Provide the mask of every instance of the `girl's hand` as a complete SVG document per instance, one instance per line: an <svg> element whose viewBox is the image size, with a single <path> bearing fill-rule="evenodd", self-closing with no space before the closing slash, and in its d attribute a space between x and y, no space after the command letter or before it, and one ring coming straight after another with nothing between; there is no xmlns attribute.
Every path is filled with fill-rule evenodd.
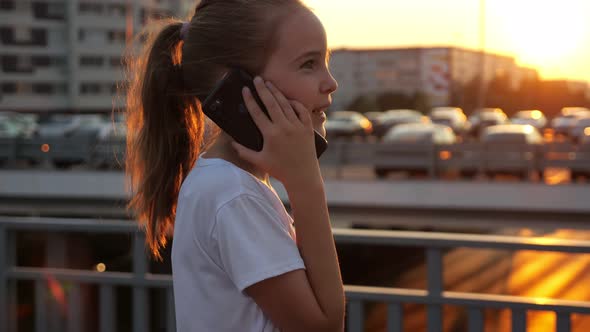
<svg viewBox="0 0 590 332"><path fill-rule="evenodd" d="M313 126L309 112L300 102L287 99L272 83L263 81L260 77L255 77L254 82L257 91L269 114L270 120L260 108L248 88L244 87L242 93L247 108L255 123L263 135L263 149L259 152L249 149L236 142L231 142L241 158L251 163L283 183L286 187L290 184L302 184L319 173L319 165L316 157Z"/></svg>

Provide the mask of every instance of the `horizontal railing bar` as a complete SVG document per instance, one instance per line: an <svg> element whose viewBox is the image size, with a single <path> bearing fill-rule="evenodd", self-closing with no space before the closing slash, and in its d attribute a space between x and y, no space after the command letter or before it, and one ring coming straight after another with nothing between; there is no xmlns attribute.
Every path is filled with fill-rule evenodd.
<svg viewBox="0 0 590 332"><path fill-rule="evenodd" d="M136 278L134 274L129 272L99 272L84 270L53 268L21 267L11 267L6 269L6 276L8 279L25 280L42 280L46 279L48 275L58 280L105 285L142 286L149 287L164 288L172 285L172 276L165 274L156 274L146 273L144 278Z"/></svg>
<svg viewBox="0 0 590 332"><path fill-rule="evenodd" d="M426 290L394 288L349 285L345 285L344 288L348 299L392 303L398 302L407 303L453 305L470 307L489 308L503 308L547 311L576 313L585 314L590 314L590 302L555 299L526 297L520 296L444 291L441 296L430 296Z"/></svg>
<svg viewBox="0 0 590 332"><path fill-rule="evenodd" d="M368 230L333 228L333 232L337 243L405 246L432 248L436 247L443 248L465 247L476 248L520 250L552 251L574 253L590 253L590 241L571 240L565 239L506 236L433 232L398 231L380 230ZM33 230L81 232L96 232L133 233L141 230L135 223L128 221L80 219L9 217L0 217L0 224L11 230Z"/></svg>
<svg viewBox="0 0 590 332"><path fill-rule="evenodd" d="M430 304L446 304L464 306L501 308L513 308L529 310L544 310L551 311L590 314L590 302L516 296L458 292L444 291L441 296L430 296L426 290L345 285L346 298L373 301ZM7 269L7 275L8 279L29 280L43 280L49 275L58 280L63 280L106 285L138 285L147 287L166 288L172 286L172 275L146 274L144 280L138 280L134 278L132 273L122 272L99 272L49 268L32 268L18 267Z"/></svg>
<svg viewBox="0 0 590 332"><path fill-rule="evenodd" d="M545 238L487 235L433 232L400 231L378 230L363 230L355 229L333 228L336 243L405 246L431 248L456 248L461 247L495 249L548 251L574 253L590 253L590 241L586 241L550 238Z"/></svg>
<svg viewBox="0 0 590 332"><path fill-rule="evenodd" d="M41 218L31 217L10 217L0 216L0 223L10 230L54 231L65 232L75 232L120 233L133 233L141 230L136 223L129 220L100 220L96 219L62 218L53 218L45 217Z"/></svg>

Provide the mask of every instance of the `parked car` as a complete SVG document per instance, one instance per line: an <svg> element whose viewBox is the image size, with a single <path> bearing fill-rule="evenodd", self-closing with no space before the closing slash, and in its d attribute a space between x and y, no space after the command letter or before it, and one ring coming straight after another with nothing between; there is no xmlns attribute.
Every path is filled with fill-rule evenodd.
<svg viewBox="0 0 590 332"><path fill-rule="evenodd" d="M551 127L553 128L555 135L561 135L569 137L570 134L578 119L582 118L586 118L590 117L590 110L586 108L582 107L565 107L561 109L560 115L556 116L551 122Z"/></svg>
<svg viewBox="0 0 590 332"><path fill-rule="evenodd" d="M364 116L361 113L353 111L335 111L328 114L327 120L325 126L328 138L343 137L350 137L359 135L362 136L367 136L371 134L373 129L371 122Z"/></svg>
<svg viewBox="0 0 590 332"><path fill-rule="evenodd" d="M544 129L547 125L547 119L543 113L539 110L522 110L517 112L513 115L511 119L511 123L515 124L530 125L540 130Z"/></svg>
<svg viewBox="0 0 590 332"><path fill-rule="evenodd" d="M582 177L590 178L590 127L585 128L577 139L578 143L578 147L577 151L573 155L573 162L570 166L570 177L572 181L574 181Z"/></svg>
<svg viewBox="0 0 590 332"><path fill-rule="evenodd" d="M464 134L469 130L470 124L467 120L467 118L462 109L457 107L435 107L430 111L429 116L432 122L435 123L450 126L456 134Z"/></svg>
<svg viewBox="0 0 590 332"><path fill-rule="evenodd" d="M31 137L36 130L37 125L36 120L36 115L32 114L27 114L15 112L2 112L0 115L0 122L4 124L0 130L0 135L4 137Z"/></svg>
<svg viewBox="0 0 590 332"><path fill-rule="evenodd" d="M375 127L375 123L379 121L379 118L385 113L376 111L372 111L370 112L366 112L362 114L372 123L373 127Z"/></svg>
<svg viewBox="0 0 590 332"><path fill-rule="evenodd" d="M469 117L469 121L471 125L469 133L471 137L480 137L482 132L488 127L498 125L508 124L508 118L501 108L482 108L474 111L474 113Z"/></svg>
<svg viewBox="0 0 590 332"><path fill-rule="evenodd" d="M539 131L534 127L530 125L512 124L488 126L482 133L480 138L481 142L485 144L486 166L486 176L491 177L497 174L508 174L515 175L522 179L527 179L531 170L537 173L541 178L542 172L536 166L535 146L543 144L543 138Z"/></svg>
<svg viewBox="0 0 590 332"><path fill-rule="evenodd" d="M91 134L97 135L100 130L107 121L100 115L94 114L81 114L77 115L55 114L40 123L37 133L39 137L49 138L54 137L68 137L74 135L76 132L76 136L80 135Z"/></svg>
<svg viewBox="0 0 590 332"><path fill-rule="evenodd" d="M574 124L569 133L569 135L573 141L577 143L579 142L581 137L585 135L585 133L590 126L590 117L586 117L582 118L577 118L574 123Z"/></svg>
<svg viewBox="0 0 590 332"><path fill-rule="evenodd" d="M378 178L385 178L389 173L397 171L405 171L414 174L424 174L428 172L432 164L432 152L431 145L447 145L454 144L457 140L456 136L451 128L448 126L430 123L409 123L405 124L400 124L389 130L384 136L382 142L383 146L387 148L387 144L393 144L403 148L394 152L395 158L385 163L376 162L374 172Z"/></svg>
<svg viewBox="0 0 590 332"><path fill-rule="evenodd" d="M430 123L430 119L425 116L420 112L416 110L406 109L394 109L385 111L383 115L379 118L379 122L374 128L374 135L380 138L384 136L388 131L396 126L401 124L412 123Z"/></svg>
<svg viewBox="0 0 590 332"><path fill-rule="evenodd" d="M0 138L14 138L19 137L22 133L21 128L16 124L6 118L0 117Z"/></svg>

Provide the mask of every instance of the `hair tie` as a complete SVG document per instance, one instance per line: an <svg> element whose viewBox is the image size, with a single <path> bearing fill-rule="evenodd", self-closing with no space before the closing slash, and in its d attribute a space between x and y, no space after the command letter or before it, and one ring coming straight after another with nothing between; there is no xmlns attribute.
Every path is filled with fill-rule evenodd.
<svg viewBox="0 0 590 332"><path fill-rule="evenodd" d="M187 32L188 32L189 26L189 22L184 22L180 30L180 38L181 40L185 40Z"/></svg>

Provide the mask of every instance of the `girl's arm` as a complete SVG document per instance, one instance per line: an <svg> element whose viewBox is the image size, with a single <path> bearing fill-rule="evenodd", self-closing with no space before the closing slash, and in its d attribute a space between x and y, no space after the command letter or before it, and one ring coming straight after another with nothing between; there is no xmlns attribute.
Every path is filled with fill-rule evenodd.
<svg viewBox="0 0 590 332"><path fill-rule="evenodd" d="M249 92L245 90L243 95L248 109L254 121L263 134L264 142L263 150L259 152L252 151L236 143L234 145L240 157L256 165L283 183L287 191L295 220L298 246L307 270L296 270L258 282L245 290L280 329L284 331L342 331L344 326L345 301L343 287L328 212L323 181L315 152L314 135L309 112L304 106L297 102L287 100L270 82L265 85L259 77L254 80L257 91L269 112L271 120L262 112Z"/></svg>
<svg viewBox="0 0 590 332"><path fill-rule="evenodd" d="M285 185L293 212L296 228L298 246L306 267L305 271L301 270L293 271L270 279L264 280L246 289L246 293L251 296L276 325L283 331L342 331L344 327L344 313L345 309L344 294L333 236L331 230L323 183L318 167L316 174L310 174L307 180Z"/></svg>

